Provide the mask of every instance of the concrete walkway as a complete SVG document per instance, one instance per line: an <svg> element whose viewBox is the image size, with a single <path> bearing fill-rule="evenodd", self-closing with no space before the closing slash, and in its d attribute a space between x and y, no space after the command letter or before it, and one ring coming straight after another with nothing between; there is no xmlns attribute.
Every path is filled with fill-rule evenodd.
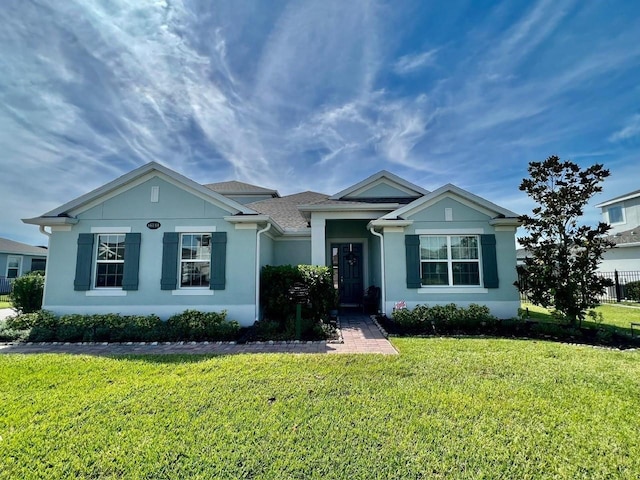
<svg viewBox="0 0 640 480"><path fill-rule="evenodd" d="M16 313L13 309L9 308L2 308L4 309L0 309L0 320L3 320L11 316L14 316Z"/></svg>
<svg viewBox="0 0 640 480"><path fill-rule="evenodd" d="M97 355L158 354L223 354L260 353L287 353L302 354L306 353L327 354L358 354L362 353L395 355L399 354L369 317L355 314L344 316L340 318L341 327L344 343L336 344L321 342L281 343L259 343L241 344L193 342L185 342L181 344L167 344L160 342L156 344L126 344L122 343L76 344L27 344L23 343L0 345L0 354L18 353L22 354L39 353L63 353Z"/></svg>

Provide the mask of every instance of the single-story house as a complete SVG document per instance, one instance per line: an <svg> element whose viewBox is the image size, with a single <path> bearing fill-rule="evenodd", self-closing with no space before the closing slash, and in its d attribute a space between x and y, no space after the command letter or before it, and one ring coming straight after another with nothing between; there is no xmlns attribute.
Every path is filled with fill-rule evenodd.
<svg viewBox="0 0 640 480"><path fill-rule="evenodd" d="M26 273L33 271L44 271L46 267L47 256L48 252L46 248L34 246L4 238L0 238L0 277L9 278L16 278Z"/></svg>
<svg viewBox="0 0 640 480"><path fill-rule="evenodd" d="M342 306L359 305L368 286L380 287L379 311L390 314L396 302L404 301L409 309L417 304L485 304L500 318L516 316L520 301L513 283L516 278L515 230L519 224L516 213L450 184L431 192L384 170L332 196L309 191L281 197L277 191L234 181L202 185L153 161L47 213L23 222L38 225L49 237L49 257L43 307L57 313L87 313L158 314L162 319L189 308L207 311L227 310L230 317L247 326L259 318L259 273L264 265L305 264L330 266Z"/></svg>

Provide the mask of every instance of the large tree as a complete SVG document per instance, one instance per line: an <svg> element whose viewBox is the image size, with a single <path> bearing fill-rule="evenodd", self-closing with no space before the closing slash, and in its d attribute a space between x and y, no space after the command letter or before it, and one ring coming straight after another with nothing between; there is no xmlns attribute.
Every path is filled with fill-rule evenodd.
<svg viewBox="0 0 640 480"><path fill-rule="evenodd" d="M527 193L538 205L532 210L532 214L519 217L528 235L518 240L525 249L528 254L516 285L521 292L525 292L533 303L553 308L573 324L583 321L587 310L598 305L597 297L612 282L597 275L597 268L605 251L614 245L604 237L610 228L608 224L601 222L594 228L578 223L585 207L591 197L602 190L601 183L609 174L608 170L597 164L583 170L575 163L561 160L556 156L551 156L542 162L530 162L528 169L531 178L523 179L519 188Z"/></svg>

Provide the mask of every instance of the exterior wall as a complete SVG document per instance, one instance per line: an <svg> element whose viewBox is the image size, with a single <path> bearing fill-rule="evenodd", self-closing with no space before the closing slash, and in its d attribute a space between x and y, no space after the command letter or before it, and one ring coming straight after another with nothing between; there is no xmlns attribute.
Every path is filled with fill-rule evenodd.
<svg viewBox="0 0 640 480"><path fill-rule="evenodd" d="M256 229L237 229L223 219L228 212L158 178L154 178L138 186L77 215L80 221L67 231L54 230L50 238L50 246L44 302L43 308L59 314L70 313L98 313L147 314L154 313L165 319L188 308L209 311L227 310L230 319L238 320L242 325L251 325L255 316L255 271ZM92 296L100 291L74 291L74 284L78 234L91 232L92 227L130 227L132 233L141 232L139 275L139 288L134 291L120 291L121 296ZM225 290L206 290L200 295L178 295L173 291L160 289L163 245L163 234L184 226L205 227L198 231L212 231L209 227L214 227L217 232L227 232L226 277ZM160 197L157 203L150 202L150 186L160 186ZM145 225L152 220L158 220L162 226L156 230L150 230Z"/></svg>
<svg viewBox="0 0 640 480"><path fill-rule="evenodd" d="M368 282L364 287L375 286L380 287L382 283L381 272L380 242L380 238L371 235L369 239L369 275Z"/></svg>
<svg viewBox="0 0 640 480"><path fill-rule="evenodd" d="M609 233L609 235L632 229L636 227L640 226L640 196L632 199L627 200L603 207L602 217L604 222L609 222L608 210L613 207L619 206L623 207L624 213L624 218L625 222L613 225Z"/></svg>
<svg viewBox="0 0 640 480"><path fill-rule="evenodd" d="M414 220L414 224L404 229L388 229L384 232L386 283L386 313L391 314L395 302L405 301L409 309L419 304L431 305L453 303L464 306L474 303L488 306L498 318L510 318L516 316L520 304L518 292L513 283L517 279L516 268L515 228L497 229L488 224L490 217L450 198L446 198L418 212L408 219ZM417 289L406 288L406 258L405 235L418 234L417 230L461 231L473 229L482 234L496 234L496 252L498 267L499 288L493 289L472 286L468 287L424 287ZM444 208L453 208L453 221L444 221Z"/></svg>
<svg viewBox="0 0 640 480"><path fill-rule="evenodd" d="M274 242L273 260L273 265L289 265L311 264L311 238L305 238L301 239L281 240L280 239Z"/></svg>
<svg viewBox="0 0 640 480"><path fill-rule="evenodd" d="M632 247L617 247L607 251L604 255L603 260L599 266L598 270L602 272L613 272L614 270L623 271L640 271L640 245Z"/></svg>

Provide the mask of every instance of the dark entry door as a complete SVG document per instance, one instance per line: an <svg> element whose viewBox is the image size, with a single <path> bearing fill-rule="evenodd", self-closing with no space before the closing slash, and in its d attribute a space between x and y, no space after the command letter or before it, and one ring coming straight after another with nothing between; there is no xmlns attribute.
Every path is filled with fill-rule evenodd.
<svg viewBox="0 0 640 480"><path fill-rule="evenodd" d="M341 243L332 245L332 249L334 265L334 272L337 265L338 286L341 304L353 304L357 305L361 303L363 292L363 280L362 243Z"/></svg>

